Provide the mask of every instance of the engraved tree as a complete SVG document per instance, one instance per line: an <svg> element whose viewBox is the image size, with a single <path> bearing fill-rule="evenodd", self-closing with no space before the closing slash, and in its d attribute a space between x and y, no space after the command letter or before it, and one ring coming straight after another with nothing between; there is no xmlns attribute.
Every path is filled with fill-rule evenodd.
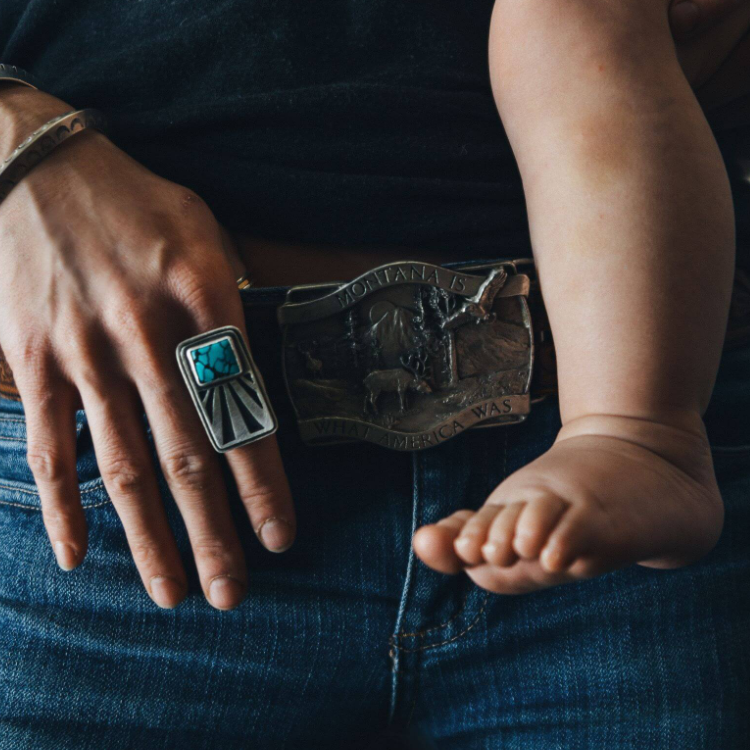
<svg viewBox="0 0 750 750"><path fill-rule="evenodd" d="M430 353L436 355L442 351L443 369L446 379L446 385L454 386L458 379L458 372L454 330L444 328L442 324L455 312L457 305L456 296L438 287L429 287L425 292L426 311L428 309L434 325L428 326L429 330L434 332L427 343Z"/></svg>
<svg viewBox="0 0 750 750"><path fill-rule="evenodd" d="M347 357L351 365L355 372L359 372L361 364L360 359L360 353L361 345L357 337L358 318L354 308L351 308L344 318L344 326L345 332L343 338L343 342Z"/></svg>

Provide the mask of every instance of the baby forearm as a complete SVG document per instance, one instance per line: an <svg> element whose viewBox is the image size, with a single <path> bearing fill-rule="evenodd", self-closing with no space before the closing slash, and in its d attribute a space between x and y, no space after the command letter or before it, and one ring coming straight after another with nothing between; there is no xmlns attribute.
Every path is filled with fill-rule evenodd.
<svg viewBox="0 0 750 750"><path fill-rule="evenodd" d="M718 364L726 322L734 263L734 216L728 180L719 149L674 53L665 6L652 0L496 0L490 43L490 62L496 102L517 159L524 184L534 253L556 345L563 421L591 414L613 414L681 422L684 414L699 414L707 405Z"/></svg>

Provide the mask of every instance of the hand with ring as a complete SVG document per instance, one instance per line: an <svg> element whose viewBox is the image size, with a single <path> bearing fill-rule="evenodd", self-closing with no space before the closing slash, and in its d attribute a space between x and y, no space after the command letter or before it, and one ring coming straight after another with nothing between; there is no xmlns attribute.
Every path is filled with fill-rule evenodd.
<svg viewBox="0 0 750 750"><path fill-rule="evenodd" d="M0 207L0 305L0 343L22 398L27 423L28 461L40 493L45 527L61 568L72 569L83 562L87 548L87 527L80 500L76 466L75 410L85 409L103 481L123 525L130 549L146 590L159 607L175 607L187 594L187 579L159 492L142 413L146 414L163 472L184 520L204 593L214 607L228 610L241 602L248 586L246 564L232 519L219 459L208 438L179 369L174 350L179 343L201 333L229 325L245 340L244 316L236 282L238 274L224 251L220 227L210 209L194 192L153 174L93 129L70 139L25 176ZM295 513L274 434L225 453L240 495L261 544L278 553L291 545L295 534ZM0 158L4 158L23 137L51 117L71 109L66 103L33 89L16 87L0 90L5 126L8 110L18 114L0 137Z"/></svg>

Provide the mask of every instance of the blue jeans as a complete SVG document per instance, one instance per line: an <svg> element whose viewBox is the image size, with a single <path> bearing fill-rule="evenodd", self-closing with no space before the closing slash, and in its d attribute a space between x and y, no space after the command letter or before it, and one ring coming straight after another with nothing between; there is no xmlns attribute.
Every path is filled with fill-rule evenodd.
<svg viewBox="0 0 750 750"><path fill-rule="evenodd" d="M249 567L250 592L239 608L225 613L211 608L201 593L184 526L160 474L163 497L189 575L191 594L176 610L158 610L142 588L117 515L100 479L84 412L77 414L79 480L89 528L89 552L82 566L68 574L57 568L42 525L39 498L25 459L25 421L20 403L0 399L0 750L234 749L397 748L506 749L741 750L750 734L750 384L750 348L726 353L707 420L727 511L725 531L716 549L698 564L670 572L633 567L587 581L520 596L493 595L475 586L467 577L438 575L415 559L410 546L413 530L463 507L478 508L498 482L548 449L559 428L558 405L552 398L536 406L526 424L471 431L420 453L399 453L369 443L311 448L301 444L279 375L278 339L255 327L250 340L280 420L279 439L299 515L299 535L292 549L278 556L267 552L257 542L229 477L231 503ZM274 290L244 290L247 308L279 296Z"/></svg>

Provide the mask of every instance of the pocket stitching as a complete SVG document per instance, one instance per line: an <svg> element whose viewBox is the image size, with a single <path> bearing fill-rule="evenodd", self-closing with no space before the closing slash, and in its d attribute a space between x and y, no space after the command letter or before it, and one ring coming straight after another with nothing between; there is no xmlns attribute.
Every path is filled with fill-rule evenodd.
<svg viewBox="0 0 750 750"><path fill-rule="evenodd" d="M39 490L31 490L16 486L0 483L0 490L8 490L12 492L19 492L28 495L39 497ZM0 504L23 508L28 510L41 511L41 507L0 499ZM83 495L98 491L104 488L103 480L97 478L94 485L79 490L79 494ZM82 502L80 506L84 509L98 507L111 503L111 498L107 497L104 501L86 504Z"/></svg>
<svg viewBox="0 0 750 750"><path fill-rule="evenodd" d="M41 512L43 508L10 501L0 500L0 505L12 506L31 511ZM100 507L106 505L111 504L111 500L109 498L98 503L84 504L82 503L81 507L85 510L86 509Z"/></svg>

